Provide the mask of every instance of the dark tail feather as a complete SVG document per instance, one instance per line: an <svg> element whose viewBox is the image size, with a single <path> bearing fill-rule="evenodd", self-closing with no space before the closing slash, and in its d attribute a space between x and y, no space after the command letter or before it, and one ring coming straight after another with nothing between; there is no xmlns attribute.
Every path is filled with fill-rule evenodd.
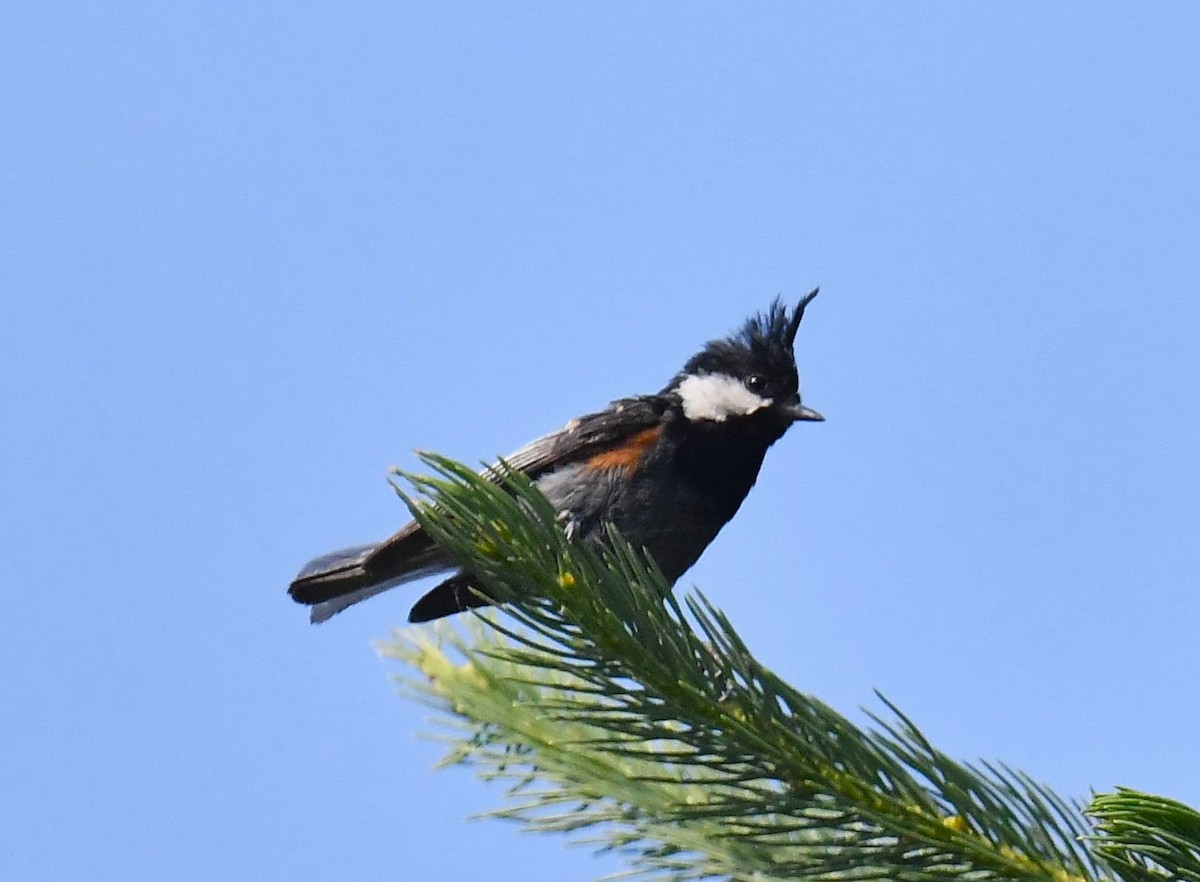
<svg viewBox="0 0 1200 882"><path fill-rule="evenodd" d="M426 552L407 562L403 572L382 573L374 565L373 554L381 546L368 545L349 548L316 558L304 567L289 587L289 595L296 601L313 607L310 618L313 623L323 622L347 607L401 584L448 568L446 561L439 558L435 548L431 546Z"/></svg>
<svg viewBox="0 0 1200 882"><path fill-rule="evenodd" d="M473 576L460 570L421 597L413 607L409 615L409 621L415 623L426 622L477 607L489 605L493 602L483 593L481 588L474 584Z"/></svg>
<svg viewBox="0 0 1200 882"><path fill-rule="evenodd" d="M363 564L378 546L374 545L364 545L343 549L317 558L306 564L290 585L288 593L296 602L313 605L324 602L366 585L369 581Z"/></svg>

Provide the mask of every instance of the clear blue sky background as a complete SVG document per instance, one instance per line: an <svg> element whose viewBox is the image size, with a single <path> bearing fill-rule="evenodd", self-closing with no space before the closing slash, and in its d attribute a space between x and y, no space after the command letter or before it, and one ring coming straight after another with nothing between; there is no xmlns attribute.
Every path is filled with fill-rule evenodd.
<svg viewBox="0 0 1200 882"><path fill-rule="evenodd" d="M416 590L399 590L314 629L283 590L310 555L386 535L405 518L384 477L420 446L475 462L502 453L616 396L658 389L690 353L781 293L792 298L821 283L799 343L807 399L829 422L798 427L774 449L744 510L681 585L701 584L769 665L847 713L884 690L955 757L1003 759L1075 797L1123 783L1200 803L1199 732L1200 302L1200 9L1194 4L527 5L202 3L10 6L0 33L0 527L5 611L0 623L0 878L16 880L485 879L504 882L593 878L616 864L495 822L465 821L501 798L465 771L434 772L440 748L418 738L428 711L397 696L369 642L402 622Z"/></svg>

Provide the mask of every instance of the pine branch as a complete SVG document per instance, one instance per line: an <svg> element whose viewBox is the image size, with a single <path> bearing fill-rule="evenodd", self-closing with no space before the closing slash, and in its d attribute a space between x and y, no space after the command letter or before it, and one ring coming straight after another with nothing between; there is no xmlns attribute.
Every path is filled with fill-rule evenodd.
<svg viewBox="0 0 1200 882"><path fill-rule="evenodd" d="M465 635L443 625L438 643L426 629L400 632L385 651L413 665L423 676L406 684L441 712L453 729L447 761L473 765L485 777L509 783L509 802L495 813L537 830L590 834L593 843L628 854L632 875L653 879L965 880L1091 880L1103 877L1082 839L1090 831L1080 809L1026 776L1002 766L961 764L940 753L897 708L885 703L893 719L876 716L877 730L865 730L781 680L754 658L729 621L700 595L680 603L653 564L614 533L601 549L567 541L550 506L523 475L502 469L495 484L454 462L426 455L437 478L405 476L426 499L400 493L427 531L479 577L491 597L508 600L505 617L491 612L470 622Z"/></svg>
<svg viewBox="0 0 1200 882"><path fill-rule="evenodd" d="M1094 850L1128 882L1163 882L1169 880L1200 882L1200 812L1178 802L1121 787L1116 793L1097 796L1088 807L1087 813L1096 818L1099 835L1092 838Z"/></svg>

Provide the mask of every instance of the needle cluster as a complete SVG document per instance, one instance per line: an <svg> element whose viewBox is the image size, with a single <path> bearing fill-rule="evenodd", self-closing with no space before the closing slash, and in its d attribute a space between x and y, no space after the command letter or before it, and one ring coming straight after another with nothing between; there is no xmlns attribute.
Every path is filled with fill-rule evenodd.
<svg viewBox="0 0 1200 882"><path fill-rule="evenodd" d="M414 668L405 685L439 710L447 729L448 762L469 764L485 777L508 783L506 804L494 813L534 830L570 833L627 856L630 877L660 880L965 880L1187 880L1198 882L1200 827L1192 811L1190 829L1176 813L1138 815L1148 804L1093 802L1094 826L1082 808L1003 764L957 762L936 749L908 718L888 702L867 729L788 684L758 662L726 617L701 595L677 599L651 561L614 534L600 547L568 540L551 507L522 474L504 469L490 480L455 462L428 455L435 477L404 476L417 491L400 493L424 528L477 576L492 597L507 600L504 612L478 615L461 630L401 631L383 650Z"/></svg>

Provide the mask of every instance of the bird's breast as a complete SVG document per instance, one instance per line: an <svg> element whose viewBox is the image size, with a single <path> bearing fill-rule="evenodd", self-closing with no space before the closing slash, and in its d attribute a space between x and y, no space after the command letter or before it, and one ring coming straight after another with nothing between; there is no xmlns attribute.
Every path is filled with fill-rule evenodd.
<svg viewBox="0 0 1200 882"><path fill-rule="evenodd" d="M536 483L575 534L585 539L599 535L604 523L612 523L632 545L648 549L665 576L673 582L687 570L737 511L757 477L765 449L729 449L728 444L688 444L661 437L657 429L641 433L644 437L542 476Z"/></svg>

